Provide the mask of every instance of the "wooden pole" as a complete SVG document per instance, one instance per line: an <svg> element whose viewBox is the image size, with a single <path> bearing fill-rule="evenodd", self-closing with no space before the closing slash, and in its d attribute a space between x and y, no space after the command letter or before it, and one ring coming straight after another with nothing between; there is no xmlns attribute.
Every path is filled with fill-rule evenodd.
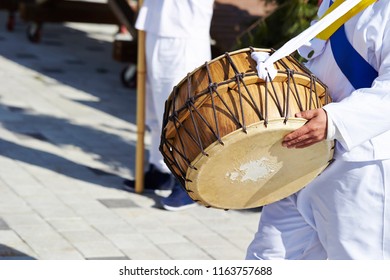
<svg viewBox="0 0 390 280"><path fill-rule="evenodd" d="M144 189L144 161L145 153L144 148L145 120L145 116L146 76L146 70L145 47L145 32L138 30L138 42L137 65L137 114L136 118L137 124L137 136L136 155L135 178L135 193L142 193ZM138 12L143 4L143 0L138 0Z"/></svg>

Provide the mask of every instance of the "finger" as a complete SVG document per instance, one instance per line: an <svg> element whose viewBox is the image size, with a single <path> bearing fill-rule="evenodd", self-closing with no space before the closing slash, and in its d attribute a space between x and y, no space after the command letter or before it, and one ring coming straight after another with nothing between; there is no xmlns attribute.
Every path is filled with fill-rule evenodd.
<svg viewBox="0 0 390 280"><path fill-rule="evenodd" d="M308 111L304 111L296 113L295 116L299 118L303 118L309 120L316 116L316 111L314 110L306 110Z"/></svg>
<svg viewBox="0 0 390 280"><path fill-rule="evenodd" d="M306 139L301 139L298 141L294 141L286 143L283 146L290 149L293 148L300 148L307 147L317 142L319 142L315 140L317 139L311 138L304 138Z"/></svg>
<svg viewBox="0 0 390 280"><path fill-rule="evenodd" d="M315 133L310 133L312 134L307 134L300 137L292 140L290 141L283 142L282 145L288 148L301 148L309 146L313 144L315 144L323 140L323 138L319 135Z"/></svg>
<svg viewBox="0 0 390 280"><path fill-rule="evenodd" d="M287 142L298 138L310 132L308 131L310 130L307 126L303 126L288 134L283 138L283 142Z"/></svg>
<svg viewBox="0 0 390 280"><path fill-rule="evenodd" d="M294 146L294 148L299 149L305 148L317 143L318 142L311 139L310 140L304 141L301 142Z"/></svg>
<svg viewBox="0 0 390 280"><path fill-rule="evenodd" d="M311 135L307 134L305 134L303 135L298 137L287 141L282 141L282 145L289 148L292 147L294 147L305 141L308 141L311 137L312 139Z"/></svg>

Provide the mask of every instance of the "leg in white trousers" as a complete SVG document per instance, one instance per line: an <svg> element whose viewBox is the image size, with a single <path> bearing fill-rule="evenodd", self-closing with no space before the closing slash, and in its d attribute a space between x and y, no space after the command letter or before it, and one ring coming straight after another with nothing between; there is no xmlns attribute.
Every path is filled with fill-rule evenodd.
<svg viewBox="0 0 390 280"><path fill-rule="evenodd" d="M390 168L390 160L367 162L348 162L336 160L320 175L306 187L299 192L285 199L263 207L258 231L247 252L247 259L390 259L390 194L389 190Z"/></svg>
<svg viewBox="0 0 390 280"><path fill-rule="evenodd" d="M187 74L207 61L211 59L210 39L206 38L203 40L198 38L194 39L162 37L147 33L146 41L147 73L147 96L146 100L147 104L146 122L151 131L151 138L150 157L149 162L153 164L162 171L168 173L169 171L163 160L163 158L159 150L163 115L165 107L165 103L173 89Z"/></svg>

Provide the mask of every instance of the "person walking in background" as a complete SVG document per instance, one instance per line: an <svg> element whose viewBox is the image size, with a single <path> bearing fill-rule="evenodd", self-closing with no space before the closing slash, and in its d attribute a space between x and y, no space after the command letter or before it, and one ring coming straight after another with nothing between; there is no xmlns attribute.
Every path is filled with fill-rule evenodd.
<svg viewBox="0 0 390 280"><path fill-rule="evenodd" d="M173 89L189 72L211 59L211 51L210 28L213 11L214 0L145 0L139 12L136 23L136 29L146 31L146 73L147 77L146 92L146 123L150 130L151 136L151 141L149 161L149 168L145 174L145 190L171 189L172 193L161 201L163 207L168 210L181 210L196 205L179 182L170 172L164 161L159 149L163 116L165 103ZM125 180L125 189L135 190L135 180Z"/></svg>

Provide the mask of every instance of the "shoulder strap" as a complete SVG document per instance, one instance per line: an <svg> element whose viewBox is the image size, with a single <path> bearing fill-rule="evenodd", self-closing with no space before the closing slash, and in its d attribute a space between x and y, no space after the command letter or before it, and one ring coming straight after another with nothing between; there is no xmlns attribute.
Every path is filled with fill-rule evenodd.
<svg viewBox="0 0 390 280"><path fill-rule="evenodd" d="M337 30L346 22L351 18L372 4L378 0L362 0L353 7L346 13L340 17L335 21L328 27L317 35L316 38L318 38L324 40L328 40L336 30ZM331 0L330 2L330 6L321 18L321 19L327 15L339 6L346 0Z"/></svg>
<svg viewBox="0 0 390 280"><path fill-rule="evenodd" d="M256 61L258 65L258 73L259 77L265 80L274 80L276 70L273 65L278 60L292 53L315 37L323 31L330 27L333 23L337 22L334 26L326 31L329 36L341 26L344 22L346 20L367 6L368 2L371 4L377 0L334 0L338 3L332 7L330 11L317 22L287 42L280 48L271 54L268 58ZM341 17L346 14L349 16L342 18L342 21L336 21ZM350 10L356 6L359 6L359 8L352 11ZM365 3L363 6L360 4ZM333 4L332 0L330 4ZM273 68L273 71L269 70Z"/></svg>
<svg viewBox="0 0 390 280"><path fill-rule="evenodd" d="M345 31L344 25L342 25L335 30L330 38L330 42L333 55L339 67L344 74L355 89L364 88L370 87L375 79L378 75L378 73L356 50L348 40ZM369 0L365 2L374 2L376 1ZM369 5L364 5L365 8Z"/></svg>
<svg viewBox="0 0 390 280"><path fill-rule="evenodd" d="M370 87L375 79L378 75L378 72L358 53L348 40L346 36L344 25L343 25L330 37L330 42L333 55L339 67L343 73L347 78L355 89L364 88Z"/></svg>

